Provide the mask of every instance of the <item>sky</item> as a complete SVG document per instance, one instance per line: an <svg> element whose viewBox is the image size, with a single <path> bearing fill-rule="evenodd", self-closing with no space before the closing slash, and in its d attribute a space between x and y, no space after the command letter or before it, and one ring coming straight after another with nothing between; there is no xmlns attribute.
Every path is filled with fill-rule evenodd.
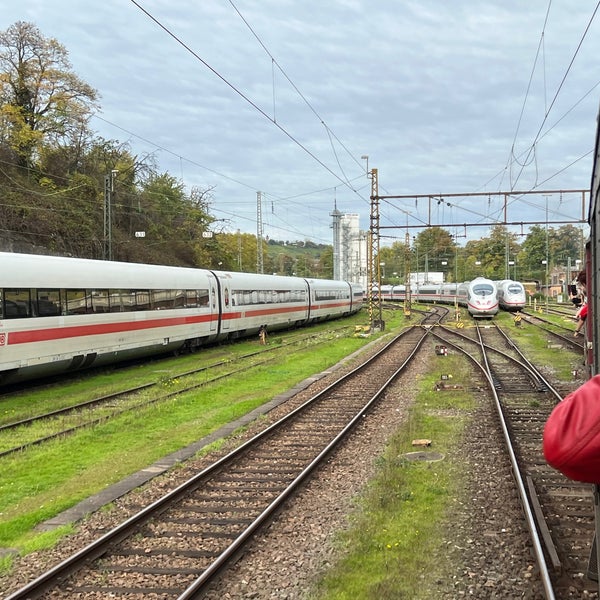
<svg viewBox="0 0 600 600"><path fill-rule="evenodd" d="M153 158L160 172L168 172L190 189L209 190L215 231L257 233L259 197L263 236L279 240L310 240L316 243L332 244L331 211L360 214L360 229L370 229L372 185L377 184L380 232L384 244L418 234L427 224L444 226L460 243L487 235L491 224L509 221L515 233L526 233L531 222L553 227L587 218L587 196L566 190L589 190L600 93L600 12L597 0L282 0L105 0L91 3L80 0L22 0L3 5L0 21L2 31L17 21L33 22L46 38L55 38L67 49L74 73L98 91L100 109L89 125L102 138L127 142L135 156Z"/></svg>

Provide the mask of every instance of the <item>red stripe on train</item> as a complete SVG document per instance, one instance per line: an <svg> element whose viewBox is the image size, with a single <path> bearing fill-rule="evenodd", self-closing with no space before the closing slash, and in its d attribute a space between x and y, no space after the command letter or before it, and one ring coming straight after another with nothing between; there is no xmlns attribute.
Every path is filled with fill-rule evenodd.
<svg viewBox="0 0 600 600"><path fill-rule="evenodd" d="M142 330L205 323L217 320L217 315L195 315L193 316L167 317L158 319L90 324L48 328L43 329L8 332L8 345L30 343L96 335L123 333ZM307 309L303 307L280 307L267 309L230 312L223 314L223 319L231 321L246 317L265 316L286 313L295 314L296 318L305 318ZM345 303L339 304L313 307L313 309L328 308L349 305Z"/></svg>
<svg viewBox="0 0 600 600"><path fill-rule="evenodd" d="M9 332L8 337L8 345L37 342L104 334L119 333L181 325L191 325L215 320L217 316L209 315L196 315L196 316L164 318L159 319L91 324L40 329Z"/></svg>

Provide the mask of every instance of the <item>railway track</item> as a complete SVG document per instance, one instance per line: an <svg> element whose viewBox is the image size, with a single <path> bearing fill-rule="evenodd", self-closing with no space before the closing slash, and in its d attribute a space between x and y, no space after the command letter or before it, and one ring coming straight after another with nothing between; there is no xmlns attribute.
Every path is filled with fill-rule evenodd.
<svg viewBox="0 0 600 600"><path fill-rule="evenodd" d="M472 357L481 370L486 373L494 393L497 412L504 435L532 540L532 544L538 563L538 569L548 600L581 597L585 594L592 595L598 591L598 584L587 576L595 571L595 558L590 562L591 546L594 534L594 514L592 486L571 481L547 465L542 453L542 436L545 423L553 408L570 390L558 390L525 358L500 329L494 326L479 326L477 347L467 336L459 337L442 330L440 337L447 343Z"/></svg>
<svg viewBox="0 0 600 600"><path fill-rule="evenodd" d="M574 335L575 326L574 322L570 327L566 327L548 320L537 314L526 312L523 315L527 323L540 328L551 337L554 342L570 349L574 349L578 351L582 354L584 353L584 342L583 337L575 338Z"/></svg>
<svg viewBox="0 0 600 600"><path fill-rule="evenodd" d="M427 329L413 327L396 338L373 358L234 451L123 523L84 549L10 596L8 600L41 597L48 592L52 598L93 598L122 597L130 593L144 598L153 593L162 598L197 598L205 585L231 560L295 490L350 431L414 355L427 335ZM434 312L427 316L431 323L439 319L441 313Z"/></svg>

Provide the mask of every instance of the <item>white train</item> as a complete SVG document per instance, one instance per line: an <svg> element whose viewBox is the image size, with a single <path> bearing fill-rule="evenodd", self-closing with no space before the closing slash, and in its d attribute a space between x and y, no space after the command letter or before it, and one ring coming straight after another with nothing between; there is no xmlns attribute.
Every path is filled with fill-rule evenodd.
<svg viewBox="0 0 600 600"><path fill-rule="evenodd" d="M362 286L347 282L150 265L0 252L0 384L106 364L134 357L181 350L193 350L209 342L258 334L262 327L272 330L305 325L354 313L362 308L364 292Z"/></svg>
<svg viewBox="0 0 600 600"><path fill-rule="evenodd" d="M498 299L500 308L507 311L519 311L526 307L527 301L526 292L523 284L517 281L507 279L507 280L496 281L496 285L498 290Z"/></svg>
<svg viewBox="0 0 600 600"><path fill-rule="evenodd" d="M493 317L499 310L497 287L493 281L482 277L479 277L471 281L458 284L454 283L436 284L421 284L411 289L411 300L418 302L435 302L452 304L456 303L467 308L469 314L475 317ZM398 286L382 286L382 300L404 301L406 296L406 288L403 284Z"/></svg>

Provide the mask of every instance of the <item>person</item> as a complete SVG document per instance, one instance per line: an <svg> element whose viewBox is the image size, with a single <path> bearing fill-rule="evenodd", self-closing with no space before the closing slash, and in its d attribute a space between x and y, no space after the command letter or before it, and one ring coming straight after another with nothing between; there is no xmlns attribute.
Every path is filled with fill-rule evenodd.
<svg viewBox="0 0 600 600"><path fill-rule="evenodd" d="M574 334L574 337L581 335L581 331L584 326L588 311L587 300L586 296L587 290L586 279L586 275L585 271L580 271L576 278L577 287L581 290L581 298L580 306L576 314L577 319L577 323Z"/></svg>
<svg viewBox="0 0 600 600"><path fill-rule="evenodd" d="M542 443L544 456L548 464L570 479L581 482L594 484L594 507L596 526L586 573L588 578L598 581L599 564L597 549L600 536L600 404L598 400L600 393L600 375L595 375L555 405L544 426Z"/></svg>
<svg viewBox="0 0 600 600"><path fill-rule="evenodd" d="M582 299L575 283L572 283L569 287L569 294L570 300L576 308L580 308L582 303Z"/></svg>
<svg viewBox="0 0 600 600"><path fill-rule="evenodd" d="M581 329L582 329L585 323L588 311L587 301L581 307L578 311L576 316L577 318L577 324L575 330L574 337L578 337L581 333Z"/></svg>

